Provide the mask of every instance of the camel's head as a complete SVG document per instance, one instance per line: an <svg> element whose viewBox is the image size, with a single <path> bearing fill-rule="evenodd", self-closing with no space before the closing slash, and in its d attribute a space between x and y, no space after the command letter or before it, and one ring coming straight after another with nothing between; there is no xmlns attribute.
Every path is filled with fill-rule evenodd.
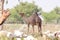
<svg viewBox="0 0 60 40"><path fill-rule="evenodd" d="M22 12L20 13L19 13L22 18L24 15L24 13Z"/></svg>
<svg viewBox="0 0 60 40"><path fill-rule="evenodd" d="M9 10L3 10L3 12L2 16L7 18L10 14Z"/></svg>

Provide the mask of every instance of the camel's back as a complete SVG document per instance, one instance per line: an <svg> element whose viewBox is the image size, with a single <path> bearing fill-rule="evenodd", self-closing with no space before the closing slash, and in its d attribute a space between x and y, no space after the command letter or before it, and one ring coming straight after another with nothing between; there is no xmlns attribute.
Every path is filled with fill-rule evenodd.
<svg viewBox="0 0 60 40"><path fill-rule="evenodd" d="M41 22L41 20L39 16L37 15L39 14L34 13L36 14L33 14L29 17L27 18L30 20L28 20L30 23L35 24L37 22Z"/></svg>

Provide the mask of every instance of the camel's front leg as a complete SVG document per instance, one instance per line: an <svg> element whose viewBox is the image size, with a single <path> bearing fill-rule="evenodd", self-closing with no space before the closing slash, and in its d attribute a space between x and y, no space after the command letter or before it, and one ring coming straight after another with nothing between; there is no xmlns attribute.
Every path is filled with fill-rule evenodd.
<svg viewBox="0 0 60 40"><path fill-rule="evenodd" d="M28 25L28 33L29 31L29 23Z"/></svg>
<svg viewBox="0 0 60 40"><path fill-rule="evenodd" d="M33 34L34 36L34 25L32 25L33 31L32 35Z"/></svg>
<svg viewBox="0 0 60 40"><path fill-rule="evenodd" d="M34 25L32 25L33 31L34 34Z"/></svg>
<svg viewBox="0 0 60 40"><path fill-rule="evenodd" d="M38 31L41 36L43 36L42 33L42 28L40 23L38 26Z"/></svg>

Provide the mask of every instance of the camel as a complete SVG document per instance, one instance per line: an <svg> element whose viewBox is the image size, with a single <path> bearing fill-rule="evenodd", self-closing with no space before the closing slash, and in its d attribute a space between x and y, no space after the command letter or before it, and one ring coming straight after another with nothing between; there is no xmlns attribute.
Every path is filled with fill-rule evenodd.
<svg viewBox="0 0 60 40"><path fill-rule="evenodd" d="M33 30L34 33L34 25L38 25L38 33L39 31L42 36L42 26L41 28L42 21L40 17L38 16L37 12L36 12L29 17L26 17L24 13L22 12L19 13L22 18L28 25L28 33L29 31L29 26L31 23Z"/></svg>
<svg viewBox="0 0 60 40"><path fill-rule="evenodd" d="M3 26L2 26L5 21L9 16L10 14L9 10L3 10L2 16L0 18L0 30L4 29L3 28Z"/></svg>

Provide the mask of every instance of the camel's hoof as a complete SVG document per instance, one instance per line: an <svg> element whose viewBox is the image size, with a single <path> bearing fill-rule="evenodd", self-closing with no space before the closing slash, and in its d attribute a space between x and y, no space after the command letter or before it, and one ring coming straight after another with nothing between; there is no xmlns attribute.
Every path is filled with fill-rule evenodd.
<svg viewBox="0 0 60 40"><path fill-rule="evenodd" d="M43 34L40 34L41 37L43 37Z"/></svg>

